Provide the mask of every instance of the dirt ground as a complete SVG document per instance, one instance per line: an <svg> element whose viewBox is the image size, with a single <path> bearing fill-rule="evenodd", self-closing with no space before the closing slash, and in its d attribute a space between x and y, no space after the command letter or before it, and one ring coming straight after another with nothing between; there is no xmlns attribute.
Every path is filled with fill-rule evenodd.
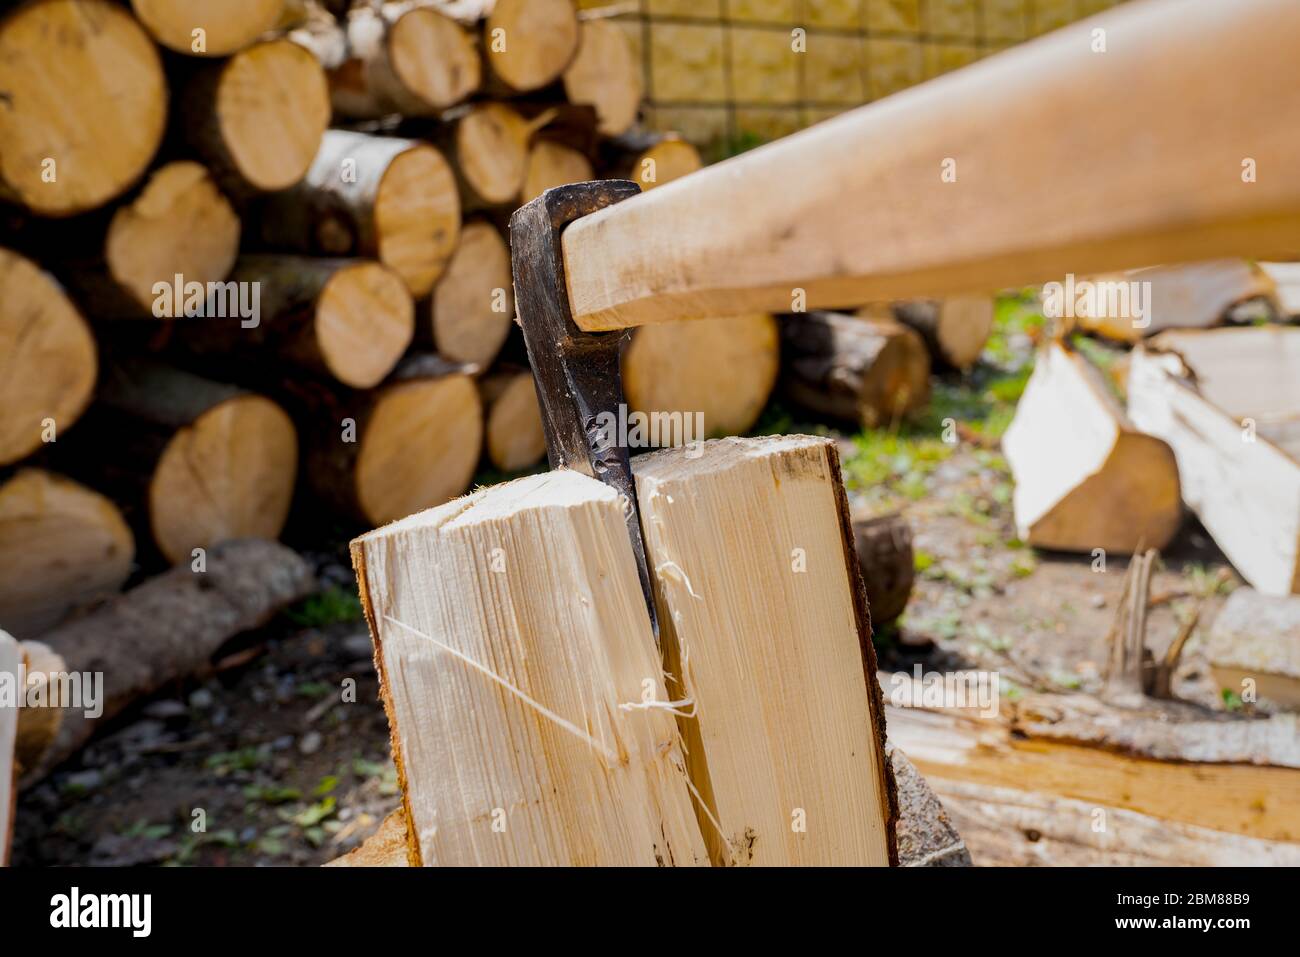
<svg viewBox="0 0 1300 957"><path fill-rule="evenodd" d="M342 546L314 553L323 591L256 634L240 636L205 679L182 682L137 707L68 764L20 796L13 860L19 865L316 865L338 856L368 836L398 800L371 650ZM1008 301L1000 306L998 329L980 366L967 376L937 377L932 405L918 420L872 434L846 434L797 419L774 403L761 424L762 431L815 431L839 438L854 505L873 512L900 507L914 526L918 584L902 621L876 634L882 669L995 668L1004 693L1097 688L1105 638L1121 589L1127 558L1109 555L1102 571L1091 557L1037 553L1016 540L1011 514L1011 481L996 444L1028 374L1041 320L1027 303ZM1220 708L1199 653L1200 640L1236 578L1206 533L1190 517L1153 577L1149 644L1159 654L1198 605L1202 621L1184 655L1174 689L1180 696ZM944 442L946 418L956 425L957 442Z"/></svg>

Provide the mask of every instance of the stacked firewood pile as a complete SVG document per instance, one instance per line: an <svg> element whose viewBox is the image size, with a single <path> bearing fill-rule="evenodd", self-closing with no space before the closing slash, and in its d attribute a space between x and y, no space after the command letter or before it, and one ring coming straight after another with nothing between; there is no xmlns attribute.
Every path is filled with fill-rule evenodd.
<svg viewBox="0 0 1300 957"><path fill-rule="evenodd" d="M135 567L202 562L205 550L228 538L280 536L292 509L317 506L326 526L374 527L460 495L483 464L509 473L538 463L545 451L531 377L512 333L513 303L506 226L512 210L552 186L604 176L631 176L650 189L701 165L691 144L637 127L642 77L626 34L598 10L578 14L570 0L410 0L354 3L307 0L27 0L0 16L0 195L11 204L0 219L0 625L26 638L54 626L73 609L120 587ZM673 374L663 345L648 334L629 358L629 376L652 402Z"/></svg>

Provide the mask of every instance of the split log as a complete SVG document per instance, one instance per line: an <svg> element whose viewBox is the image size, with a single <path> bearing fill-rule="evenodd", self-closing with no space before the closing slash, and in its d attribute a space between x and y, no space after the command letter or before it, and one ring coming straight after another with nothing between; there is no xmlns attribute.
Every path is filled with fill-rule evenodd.
<svg viewBox="0 0 1300 957"><path fill-rule="evenodd" d="M935 778L931 782L964 838L976 866L1240 867L1300 865L1300 849L1294 843L1264 840L1162 819L1116 807L1099 807L1095 802L1074 800L1008 787L999 787Z"/></svg>
<svg viewBox="0 0 1300 957"><path fill-rule="evenodd" d="M453 122L449 132L441 132L437 141L456 169L460 183L462 208L468 210L504 205L518 200L527 171L530 142L534 132L545 120L529 122L517 111L503 104L490 102L475 105L450 118Z"/></svg>
<svg viewBox="0 0 1300 957"><path fill-rule="evenodd" d="M1291 321L1300 320L1300 262L1270 263L1261 262L1256 264L1274 285L1275 290L1274 294L1280 314Z"/></svg>
<svg viewBox="0 0 1300 957"><path fill-rule="evenodd" d="M250 539L224 542L208 549L204 571L193 570L188 554L182 564L139 585L92 614L77 619L47 634L43 640L64 660L70 673L102 673L102 713L92 718L76 708L64 709L58 735L28 780L42 776L78 750L98 728L110 721L132 702L157 691L166 684L199 673L209 666L213 654L231 637L265 624L278 610L306 596L315 587L311 567L297 553L275 542Z"/></svg>
<svg viewBox="0 0 1300 957"><path fill-rule="evenodd" d="M62 723L63 710L56 707L33 707L21 709L18 718L15 756L20 774L38 766L45 753L57 739ZM66 662L45 643L34 641L20 642L21 650L25 657L28 683L33 700L48 702L53 700L54 686L68 671Z"/></svg>
<svg viewBox="0 0 1300 957"><path fill-rule="evenodd" d="M537 464L547 455L546 442L540 408L532 373L527 368L504 367L481 379L479 385L486 412L486 451L491 465L504 472L520 471Z"/></svg>
<svg viewBox="0 0 1300 957"><path fill-rule="evenodd" d="M135 14L160 44L177 53L213 57L226 56L242 50L276 25L284 11L286 0L164 0L131 0Z"/></svg>
<svg viewBox="0 0 1300 957"><path fill-rule="evenodd" d="M499 231L490 222L475 220L464 224L457 247L445 272L433 291L429 306L429 320L433 343L439 354L451 361L487 367L497 355L510 332L514 310L513 287L509 249Z"/></svg>
<svg viewBox="0 0 1300 957"><path fill-rule="evenodd" d="M1086 359L1057 342L1051 342L1040 354L1002 445L1015 482L1013 509L1020 539L1039 547L1089 553L1097 548L1129 555L1140 547L1162 549L1176 533L1182 518L1179 497L1180 469L1170 448L1158 438L1142 433L1126 416L1099 373Z"/></svg>
<svg viewBox="0 0 1300 957"><path fill-rule="evenodd" d="M1296 410L1296 369L1300 367L1300 329L1271 327L1218 330L1196 333L1165 334L1133 351L1128 380L1128 410L1137 426L1169 443L1177 458L1183 499L1238 571L1255 588L1264 594L1283 595L1300 591L1300 427L1300 417L1286 411ZM1177 344L1178 352L1159 351Z"/></svg>
<svg viewBox="0 0 1300 957"><path fill-rule="evenodd" d="M590 161L580 152L562 144L541 138L530 148L522 191L521 202L525 203L540 195L547 189L572 183L586 182L595 178Z"/></svg>
<svg viewBox="0 0 1300 957"><path fill-rule="evenodd" d="M1245 587L1235 590L1216 618L1210 631L1206 652L1214 678L1220 688L1244 698L1252 697L1246 691L1254 692L1254 697L1292 711L1300 711L1300 596L1267 596Z"/></svg>
<svg viewBox="0 0 1300 957"><path fill-rule="evenodd" d="M18 461L40 448L46 441L54 441L84 413L92 394L97 372L96 344L80 313L56 282L31 261L0 247L0 355L4 356L5 368L0 383L0 466Z"/></svg>
<svg viewBox="0 0 1300 957"><path fill-rule="evenodd" d="M499 85L512 92L527 92L543 88L559 78L575 57L579 41L579 28L576 10L571 0L495 0L483 26L483 42L489 69Z"/></svg>
<svg viewBox="0 0 1300 957"><path fill-rule="evenodd" d="M142 175L161 142L167 115L167 90L159 56L149 36L125 8L105 0L38 0L21 4L0 17L0 90L4 91L4 108L0 110L0 194L44 216L66 216L92 210L121 194Z"/></svg>
<svg viewBox="0 0 1300 957"><path fill-rule="evenodd" d="M900 513L892 513L874 517L854 517L852 524L858 565L865 585L872 624L876 626L892 622L904 612L913 588L915 573L911 526Z"/></svg>
<svg viewBox="0 0 1300 957"><path fill-rule="evenodd" d="M407 822L404 807L399 806L384 819L375 833L358 846L347 853L322 865L328 867L405 867L409 864L407 856Z"/></svg>
<svg viewBox="0 0 1300 957"><path fill-rule="evenodd" d="M114 308L113 302L122 301L122 314L153 314L160 282L172 286L179 275L183 282L216 283L226 279L239 252L240 219L205 167L194 161L175 161L155 169L137 197L114 212L103 246L107 278L114 283L116 295L93 294L86 300L95 303L97 319Z"/></svg>
<svg viewBox="0 0 1300 957"><path fill-rule="evenodd" d="M925 404L929 396L930 358L921 337L905 326L890 320L864 319L835 313L817 312L796 314L783 318L780 324L784 394L795 403L815 413L868 428L888 425Z"/></svg>
<svg viewBox="0 0 1300 957"><path fill-rule="evenodd" d="M477 386L465 369L431 355L416 355L403 361L385 385L368 393L328 399L316 413L307 466L307 479L323 501L371 526L379 526L451 500L467 489L483 449L483 412Z"/></svg>
<svg viewBox="0 0 1300 957"><path fill-rule="evenodd" d="M706 437L741 434L751 429L766 405L775 383L779 361L777 322L768 314L650 325L637 330L622 357L622 375L628 407L650 416L678 416L683 438L660 442L666 444L699 441Z"/></svg>
<svg viewBox="0 0 1300 957"><path fill-rule="evenodd" d="M971 855L944 807L928 783L900 749L887 742L885 749L897 788L899 807L897 834L899 865L905 867L947 867L972 865Z"/></svg>
<svg viewBox="0 0 1300 957"><path fill-rule="evenodd" d="M925 341L934 365L964 371L973 366L981 354L992 330L995 304L991 296L965 296L936 301L928 300L895 303L892 310L896 318L920 334Z"/></svg>
<svg viewBox="0 0 1300 957"><path fill-rule="evenodd" d="M457 243L460 227L460 207L454 171L435 147L412 140L333 130L326 132L309 170L298 185L268 197L259 217L262 241L270 245L322 256L375 258L397 273L417 299L427 295L442 274Z"/></svg>
<svg viewBox="0 0 1300 957"><path fill-rule="evenodd" d="M671 715L661 708L635 708L636 701L669 701L631 550L622 501L612 488L570 469L531 476L490 488L369 533L351 545L361 598L371 630L408 825L407 856L412 865L690 865L708 862L683 772L684 759Z"/></svg>
<svg viewBox="0 0 1300 957"><path fill-rule="evenodd" d="M654 133L638 128L605 145L606 166L613 170L615 178L624 178L636 181L644 193L702 168L704 163L696 147L676 133Z"/></svg>
<svg viewBox="0 0 1300 957"><path fill-rule="evenodd" d="M580 23L578 51L563 73L563 85L567 99L572 103L593 105L597 113L599 131L603 136L616 137L626 133L636 119L643 93L642 67L635 54L627 33L619 26L606 19L588 19Z"/></svg>
<svg viewBox="0 0 1300 957"><path fill-rule="evenodd" d="M220 62L202 65L186 84L178 116L185 138L212 170L225 191L240 197L289 188L304 177L317 153L331 114L328 86L323 68L311 53L285 38L259 42Z"/></svg>
<svg viewBox="0 0 1300 957"><path fill-rule="evenodd" d="M111 500L66 478L36 469L24 469L0 483L0 626L16 634L35 636L87 604L117 591L129 576L134 558L134 538L120 511Z"/></svg>
<svg viewBox="0 0 1300 957"><path fill-rule="evenodd" d="M258 315L248 321L233 313L223 318L191 318L179 325L177 332L190 352L217 357L271 351L299 365L327 375L352 388L370 388L380 383L395 367L414 336L414 301L399 275L379 263L360 259L321 259L282 255L249 255L240 258L229 281L258 290Z"/></svg>
<svg viewBox="0 0 1300 957"><path fill-rule="evenodd" d="M1121 273L1089 277L1095 292L1091 297L1076 290L1076 300L1073 304L1073 323L1080 329L1111 340L1132 344L1168 328L1207 328L1221 323L1235 305L1254 298L1272 300L1275 286L1264 272L1244 260L1226 259L1183 265L1154 267Z"/></svg>
<svg viewBox="0 0 1300 957"><path fill-rule="evenodd" d="M442 10L442 5L418 0L400 0L375 4L356 4L348 13L343 27L327 16L315 18L290 36L314 51L329 70L332 104L339 115L355 119L374 119L394 114L409 116L432 116L463 101L482 84L482 65L476 37Z"/></svg>
<svg viewBox="0 0 1300 957"><path fill-rule="evenodd" d="M17 779L18 769L15 757L15 746L20 710L10 703L0 704L0 867L8 867L12 840L14 815L16 808ZM15 681L24 659L19 643L4 631L0 631L0 681Z"/></svg>
<svg viewBox="0 0 1300 957"><path fill-rule="evenodd" d="M98 394L94 428L75 449L79 474L89 473L114 490L117 501L137 503L160 553L170 562L190 561L193 548L208 548L225 539L278 536L287 517L297 472L297 438L292 422L279 406L267 398L148 361L140 360L105 368Z"/></svg>
<svg viewBox="0 0 1300 957"><path fill-rule="evenodd" d="M834 443L807 436L711 440L699 450L668 450L637 457L634 466L643 530L658 606L669 701L692 703L679 717L689 773L701 803L700 825L715 865L895 865L896 791L884 750L885 731L866 601L853 550L852 533Z"/></svg>

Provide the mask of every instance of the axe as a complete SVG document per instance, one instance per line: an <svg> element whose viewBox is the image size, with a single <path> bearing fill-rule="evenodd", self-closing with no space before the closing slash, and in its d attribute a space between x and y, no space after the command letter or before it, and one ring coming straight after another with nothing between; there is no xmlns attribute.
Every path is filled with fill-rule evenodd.
<svg viewBox="0 0 1300 957"><path fill-rule="evenodd" d="M613 486L626 499L628 527L654 632L658 629L627 448L607 425L624 411L618 354L634 326L666 320L858 305L870 301L983 291L1123 268L1231 256L1293 255L1300 250L1300 8L1295 0L1142 0L1093 18L645 193L626 180L583 183L553 188L513 213L510 234L518 316L535 376L551 467L579 470Z"/></svg>

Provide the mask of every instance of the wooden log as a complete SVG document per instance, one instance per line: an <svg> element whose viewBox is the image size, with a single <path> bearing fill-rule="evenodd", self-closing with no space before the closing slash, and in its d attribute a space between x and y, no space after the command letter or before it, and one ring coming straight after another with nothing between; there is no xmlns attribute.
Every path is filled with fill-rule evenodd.
<svg viewBox="0 0 1300 957"><path fill-rule="evenodd" d="M579 44L579 28L576 10L571 0L495 0L483 25L483 42L489 69L497 85L516 93L538 90L557 80L574 59Z"/></svg>
<svg viewBox="0 0 1300 957"><path fill-rule="evenodd" d="M94 612L55 629L43 639L73 673L102 673L102 713L89 718L83 710L64 709L59 733L27 780L42 776L75 752L100 728L134 701L155 692L165 685L207 669L214 653L232 636L263 625L280 609L306 596L315 587L310 565L290 549L270 541L247 539L221 543L207 550L205 571L193 571L188 555L181 565L150 579Z"/></svg>
<svg viewBox="0 0 1300 957"><path fill-rule="evenodd" d="M328 86L323 68L311 53L285 38L258 41L225 60L200 66L189 79L183 92L178 118L184 137L210 168L226 192L241 197L289 188L305 176L317 153L331 114Z"/></svg>
<svg viewBox="0 0 1300 957"><path fill-rule="evenodd" d="M777 323L773 317L763 314L648 327L637 331L622 357L622 375L628 407L646 415L680 416L684 437L669 444L702 440L705 436L723 436L744 433L753 426L767 403L776 380L779 357Z"/></svg>
<svg viewBox="0 0 1300 957"><path fill-rule="evenodd" d="M702 168L704 163L696 147L676 133L653 132L642 128L637 128L603 145L604 166L613 171L614 178L626 178L637 182L644 193Z"/></svg>
<svg viewBox="0 0 1300 957"><path fill-rule="evenodd" d="M1101 294L1076 296L1076 303L1064 303L1078 328L1110 340L1131 344L1170 328L1208 328L1222 323L1236 305L1252 299L1273 300L1276 288L1268 275L1253 265L1241 259L1225 259L1183 265L1154 267L1089 277L1093 289L1107 290Z"/></svg>
<svg viewBox="0 0 1300 957"><path fill-rule="evenodd" d="M245 360L252 354L272 352L301 366L329 376L348 387L362 389L376 386L392 371L412 341L415 324L413 299L398 274L379 263L361 259L322 259L282 255L249 255L240 258L229 281L258 289L256 325L236 315L213 319L193 318L180 324L176 332L190 352L214 357L229 356Z"/></svg>
<svg viewBox="0 0 1300 957"><path fill-rule="evenodd" d="M894 621L903 613L912 592L915 576L911 526L900 513L876 516L855 516L852 523L858 564L866 590L872 625L879 626Z"/></svg>
<svg viewBox="0 0 1300 957"><path fill-rule="evenodd" d="M1267 256L1294 246L1300 223L1300 180L1285 176L1242 178L1255 170L1300 166L1300 129L1273 119L1300 113L1300 88L1277 82L1254 65L1290 59L1300 27L1300 8L1288 0L1249 0L1229 5L1154 0L1120 7L909 90L906 103L882 99L699 172L673 188L631 198L574 222L563 233L563 256L573 320L590 332L683 318L788 310L793 290L803 289L808 309L845 307L873 301L947 296L1157 262L1172 263L1232 256ZM1114 46L1100 59L1089 46L1098 26L1115 36L1160 35L1160 49ZM1077 117L1076 137L1042 137L1063 116ZM1203 104L1200 112L1182 108L1189 100ZM1078 148L1105 140L1111 149ZM1207 129L1204 114L1222 121Z"/></svg>
<svg viewBox="0 0 1300 957"><path fill-rule="evenodd" d="M522 191L521 202L526 202L542 194L545 190L566 184L590 181L595 178L590 161L580 152L570 147L545 139L540 139L530 148Z"/></svg>
<svg viewBox="0 0 1300 957"><path fill-rule="evenodd" d="M1300 350L1300 329L1270 327L1164 334L1133 350L1128 377L1128 410L1137 427L1168 442L1177 459L1183 499L1241 575L1258 591L1275 596L1300 591L1300 442L1299 419L1287 409L1296 410L1296 365Z"/></svg>
<svg viewBox="0 0 1300 957"><path fill-rule="evenodd" d="M592 105L597 112L599 131L603 136L616 137L625 133L635 122L643 93L642 67L636 57L627 33L619 26L606 19L587 19L580 23L578 50L576 54L563 73L562 79L566 97L572 103Z"/></svg>
<svg viewBox="0 0 1300 957"><path fill-rule="evenodd" d="M930 781L953 819L977 866L1239 867L1299 865L1300 849L1294 843L1259 839L1168 820L1117 807L1099 807L1096 802L1057 797L1034 791L934 778Z"/></svg>
<svg viewBox="0 0 1300 957"><path fill-rule="evenodd" d="M0 354L5 357L5 372L0 381L0 466L18 461L50 441L54 441L82 415L92 395L97 372L97 348L84 319L56 282L28 259L0 247Z"/></svg>
<svg viewBox="0 0 1300 957"><path fill-rule="evenodd" d="M532 373L527 368L504 367L482 378L479 385L486 412L485 444L488 458L494 467L504 472L515 472L534 466L546 456L546 442L538 399Z"/></svg>
<svg viewBox="0 0 1300 957"><path fill-rule="evenodd" d="M396 272L416 298L426 296L447 267L460 232L460 208L455 174L442 155L431 145L401 138L371 136L342 130L329 130L306 176L296 186L268 197L258 218L262 240L269 245L322 256L375 258Z"/></svg>
<svg viewBox="0 0 1300 957"><path fill-rule="evenodd" d="M175 52L189 55L215 57L226 56L242 50L276 25L284 12L286 0L164 0L131 0L133 10L140 21L160 44Z"/></svg>
<svg viewBox="0 0 1300 957"><path fill-rule="evenodd" d="M1139 548L1163 548L1177 531L1182 519L1179 497L1180 469L1168 444L1144 432L1126 416L1100 374L1085 358L1057 342L1051 342L1041 353L1001 444L1015 482L1013 506L1019 538L1038 547L1090 553L1095 549L1130 554Z"/></svg>
<svg viewBox="0 0 1300 957"><path fill-rule="evenodd" d="M481 456L483 437L483 411L476 384L465 369L432 355L416 355L405 360L383 386L368 393L325 399L315 416L307 463L307 480L326 503L368 525L378 526L446 502L465 491Z"/></svg>
<svg viewBox="0 0 1300 957"><path fill-rule="evenodd" d="M429 323L433 343L440 355L451 361L487 367L500 351L511 329L514 306L510 256L506 243L494 225L482 220L475 220L464 224L456 250L445 272L433 291L429 305Z"/></svg>
<svg viewBox="0 0 1300 957"><path fill-rule="evenodd" d="M574 471L562 469L489 488L370 533L351 546L362 601L376 646L376 658L408 825L407 854L411 865L687 865L708 863L683 772L684 760L671 715L661 708L636 708L647 697L669 702L628 538L622 500L612 488Z"/></svg>
<svg viewBox="0 0 1300 957"><path fill-rule="evenodd" d="M131 572L134 556L134 537L113 501L68 479L38 469L24 469L0 483L0 626L14 633L34 637L85 605L117 591Z"/></svg>
<svg viewBox="0 0 1300 957"><path fill-rule="evenodd" d="M959 296L941 300L925 300L895 303L892 310L896 318L920 334L925 341L934 365L963 371L971 367L977 361L992 330L994 314L994 300L988 296Z"/></svg>
<svg viewBox="0 0 1300 957"><path fill-rule="evenodd" d="M19 4L0 17L0 89L5 92L4 109L0 111L0 196L22 204L41 216L67 216L96 208L124 192L142 175L161 142L167 116L167 91L159 55L148 35L125 9L105 0L39 0Z"/></svg>
<svg viewBox="0 0 1300 957"><path fill-rule="evenodd" d="M921 337L902 324L888 320L858 318L840 314L819 312L797 314L783 318L780 324L784 394L795 403L818 414L870 428L887 425L925 404L929 395L930 359Z"/></svg>
<svg viewBox="0 0 1300 957"><path fill-rule="evenodd" d="M329 16L318 16L291 34L291 38L313 50L330 72L331 100L338 115L355 119L376 119L389 115L432 116L463 101L482 84L482 64L476 36L441 10L443 4L412 0L374 4L358 4L349 9L342 27Z"/></svg>
<svg viewBox="0 0 1300 957"><path fill-rule="evenodd" d="M633 461L649 565L653 571L670 701L689 702L679 719L691 778L702 802L700 826L715 865L896 865L895 830L897 806L893 780L883 750L885 735L878 684L863 677L876 673L869 621L835 449L831 440L800 436L710 441L699 450L677 449L640 456Z"/></svg>
<svg viewBox="0 0 1300 957"><path fill-rule="evenodd" d="M15 757L15 746L19 714L18 707L7 704L0 707L0 867L7 867L9 863L16 799L18 770ZM0 681L14 681L24 660L19 643L4 631L0 630Z"/></svg>
<svg viewBox="0 0 1300 957"><path fill-rule="evenodd" d="M98 392L95 428L74 451L78 474L89 472L114 489L118 500L136 503L158 549L169 562L189 562L194 548L208 548L223 540L247 537L277 538L287 517L297 473L297 437L291 420L277 404L264 397L143 359L106 367Z"/></svg>
<svg viewBox="0 0 1300 957"><path fill-rule="evenodd" d="M400 805L384 819L375 833L358 846L347 853L326 863L325 867L405 867L409 864L407 854L407 823L404 807Z"/></svg>
<svg viewBox="0 0 1300 957"><path fill-rule="evenodd" d="M1262 699L1287 710L1300 711L1300 598L1293 596L1267 596L1245 587L1235 590L1216 618L1210 630L1206 651L1214 678L1220 689L1231 692L1241 698Z"/></svg>
<svg viewBox="0 0 1300 957"><path fill-rule="evenodd" d="M527 172L530 144L534 131L547 120L528 121L517 111L501 103L487 102L474 105L449 117L451 124L438 137L437 142L451 160L460 180L462 209L469 210L514 203L520 195Z"/></svg>
<svg viewBox="0 0 1300 957"><path fill-rule="evenodd" d="M14 754L20 774L39 765L41 758L57 738L62 722L63 709L55 707L32 707L23 709L19 712ZM20 645L26 664L28 685L35 701L52 701L52 689L61 676L68 673L66 662L45 643L34 641L22 641Z"/></svg>
<svg viewBox="0 0 1300 957"><path fill-rule="evenodd" d="M1274 285L1276 299L1280 314L1291 321L1300 320L1300 262L1261 262L1256 264Z"/></svg>

